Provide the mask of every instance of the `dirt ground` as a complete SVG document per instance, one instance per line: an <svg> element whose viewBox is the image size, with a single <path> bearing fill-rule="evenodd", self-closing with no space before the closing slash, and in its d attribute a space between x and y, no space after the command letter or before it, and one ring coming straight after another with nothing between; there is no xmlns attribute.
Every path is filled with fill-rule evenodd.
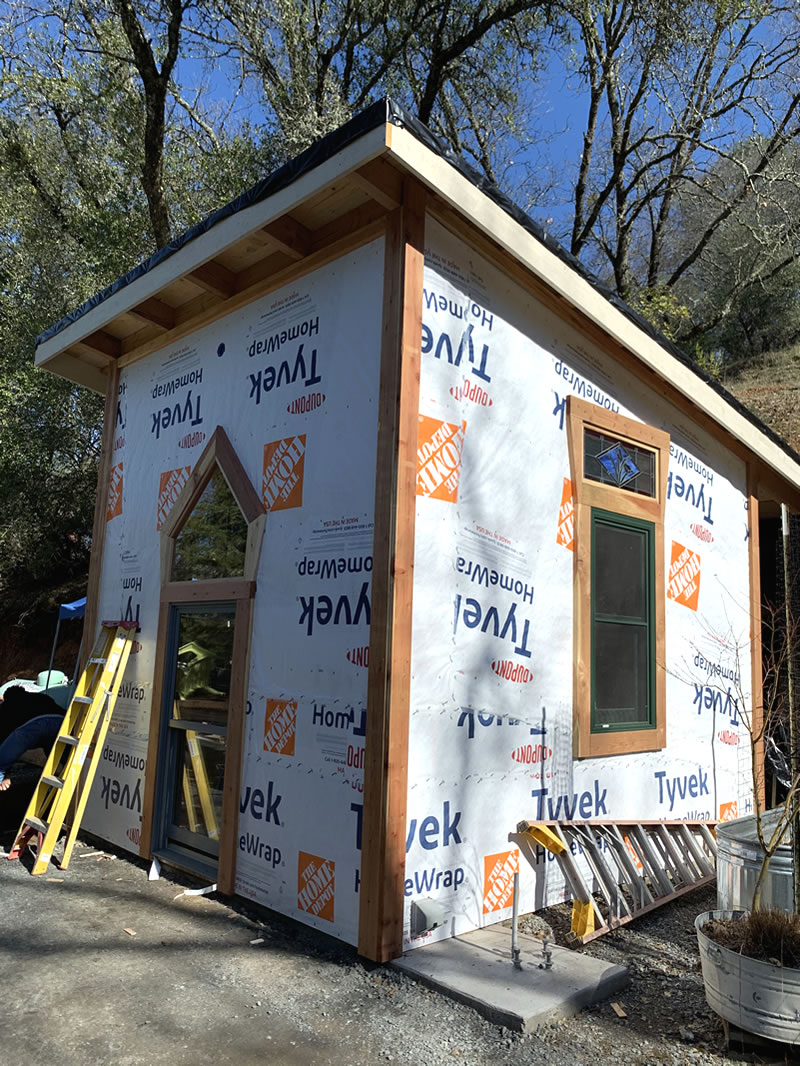
<svg viewBox="0 0 800 1066"><path fill-rule="evenodd" d="M597 1066L603 1062L631 1066L717 1066L734 1061L792 1062L791 1048L771 1056L727 1048L720 1021L705 1005L693 921L696 913L714 907L714 887L699 890L582 949L630 968L631 984L618 999L624 1018L608 1002L527 1035L511 1033L388 967L364 963L351 949L276 914L252 909L249 903L187 892L200 886L176 875L149 882L147 864L84 838L67 869L33 878L22 863L0 860L0 951L4 975L0 1029L0 1062L5 1066L250 1066L375 1066L386 1061L401 1066ZM0 832L0 844L9 848L14 831ZM558 932L560 914L544 912ZM10 809L2 808L0 818L7 824Z"/></svg>

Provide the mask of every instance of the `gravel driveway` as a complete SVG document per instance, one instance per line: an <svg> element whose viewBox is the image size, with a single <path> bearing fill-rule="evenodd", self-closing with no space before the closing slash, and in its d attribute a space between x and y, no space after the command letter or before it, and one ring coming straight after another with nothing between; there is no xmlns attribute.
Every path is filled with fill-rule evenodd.
<svg viewBox="0 0 800 1066"><path fill-rule="evenodd" d="M213 898L180 894L191 883L163 878L150 884L142 862L81 844L66 872L33 879L19 863L0 862L0 948L5 956L0 1042L2 1066L262 1066L372 1066L387 1061L402 1066L519 1066L544 1063L553 1066L595 1066L599 1063L650 1064L717 1064L730 1061L718 1020L705 1005L693 922L696 914L714 906L714 889L703 889L581 949L630 968L632 983L618 1001L628 1016L621 1020L608 1003L533 1034L521 1036L488 1023L471 1010L422 987L389 967L364 964L349 950L287 920ZM563 909L546 912L558 936Z"/></svg>

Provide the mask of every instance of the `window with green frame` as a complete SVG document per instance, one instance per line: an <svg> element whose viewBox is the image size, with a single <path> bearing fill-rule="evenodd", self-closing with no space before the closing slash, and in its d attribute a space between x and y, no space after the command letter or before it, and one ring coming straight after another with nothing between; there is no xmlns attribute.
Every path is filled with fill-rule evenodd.
<svg viewBox="0 0 800 1066"><path fill-rule="evenodd" d="M661 750L666 744L665 532L664 521L669 435L664 431L570 395L567 401L567 426L574 513L573 666L573 752L578 759Z"/></svg>
<svg viewBox="0 0 800 1066"><path fill-rule="evenodd" d="M591 515L591 733L601 733L655 728L656 723L655 524L632 516L592 507Z"/></svg>

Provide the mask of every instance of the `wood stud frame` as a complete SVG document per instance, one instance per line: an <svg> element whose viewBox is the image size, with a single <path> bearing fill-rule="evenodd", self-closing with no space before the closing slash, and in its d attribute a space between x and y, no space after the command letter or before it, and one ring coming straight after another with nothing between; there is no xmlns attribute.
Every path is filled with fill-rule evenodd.
<svg viewBox="0 0 800 1066"><path fill-rule="evenodd" d="M383 325L373 556L372 609L368 687L358 953L379 963L401 955L404 893L413 573L415 541L416 486L424 257L425 189L412 181L405 187L404 206L391 217L386 238Z"/></svg>

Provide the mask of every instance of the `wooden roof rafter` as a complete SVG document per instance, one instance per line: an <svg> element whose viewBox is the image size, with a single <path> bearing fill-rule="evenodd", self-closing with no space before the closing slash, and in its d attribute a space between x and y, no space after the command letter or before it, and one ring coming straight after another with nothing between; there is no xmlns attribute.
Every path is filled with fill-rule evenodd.
<svg viewBox="0 0 800 1066"><path fill-rule="evenodd" d="M124 367L186 336L190 332L329 261L334 251L344 255L343 237L351 239L353 248L382 232L386 216L401 199L402 176L392 164L377 158L388 153L385 130L379 127L336 157L308 172L264 200L240 208L115 289L37 346L37 364L100 391L105 389L105 378L112 362Z"/></svg>

